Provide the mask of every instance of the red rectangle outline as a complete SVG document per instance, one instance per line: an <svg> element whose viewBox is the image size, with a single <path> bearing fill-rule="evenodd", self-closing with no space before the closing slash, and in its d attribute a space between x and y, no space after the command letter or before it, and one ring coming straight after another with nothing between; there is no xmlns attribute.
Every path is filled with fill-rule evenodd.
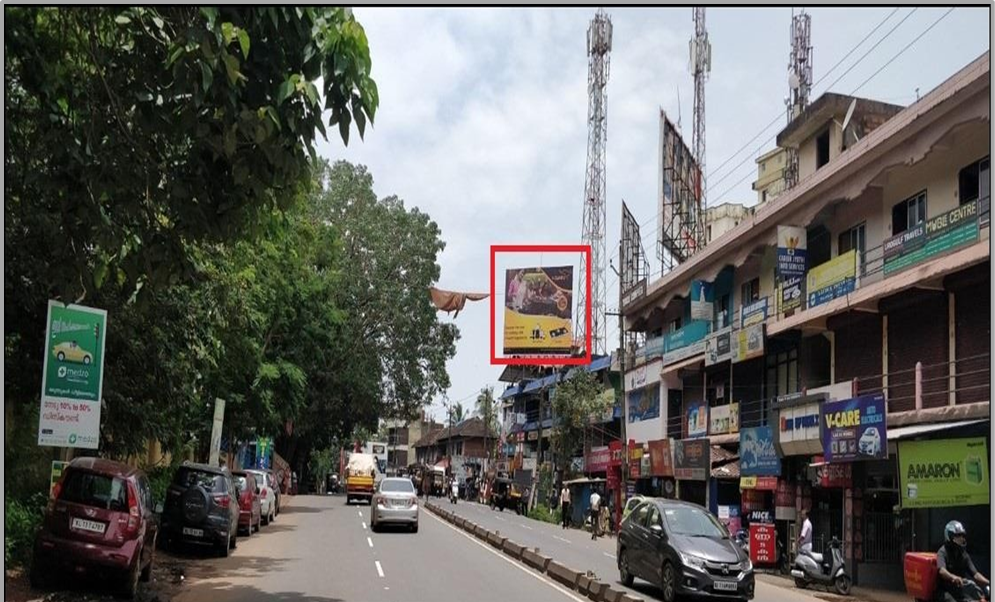
<svg viewBox="0 0 995 602"><path fill-rule="evenodd" d="M567 253L576 252L585 254L586 273L588 276L584 284L586 291L586 299L591 299L591 245L490 245L490 364L495 365L509 365L570 366L589 365L591 361L592 337L592 318L590 302L585 309L586 334L585 339L585 356L573 358L544 357L530 358L500 358L496 356L495 324L496 320L495 284L496 268L496 256L497 252L512 253Z"/></svg>

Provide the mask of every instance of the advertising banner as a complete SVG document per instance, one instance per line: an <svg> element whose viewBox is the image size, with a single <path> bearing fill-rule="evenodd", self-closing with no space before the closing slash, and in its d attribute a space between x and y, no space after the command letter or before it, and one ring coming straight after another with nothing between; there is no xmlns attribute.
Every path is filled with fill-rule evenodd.
<svg viewBox="0 0 995 602"><path fill-rule="evenodd" d="M69 462L63 461L52 461L50 477L50 494L61 478L65 467L68 466Z"/></svg>
<svg viewBox="0 0 995 602"><path fill-rule="evenodd" d="M104 348L107 314L104 310L50 300L48 305L43 366L38 445L98 449L104 356Z"/></svg>
<svg viewBox="0 0 995 602"><path fill-rule="evenodd" d="M772 428L768 426L745 428L740 432L740 467L741 475L747 476L756 475L776 476L781 474L781 462L774 445Z"/></svg>
<svg viewBox="0 0 995 602"><path fill-rule="evenodd" d="M691 438L708 436L708 422L709 408L706 401L700 400L698 401L691 401L687 403L687 413L686 417L687 423L687 437Z"/></svg>
<svg viewBox="0 0 995 602"><path fill-rule="evenodd" d="M648 450L644 450L643 455L640 460L640 466L641 476L644 477L650 476L652 471L651 456Z"/></svg>
<svg viewBox="0 0 995 602"><path fill-rule="evenodd" d="M741 524L740 507L735 505L720 505L717 507L718 513L718 519L726 528L731 534L736 534L741 528Z"/></svg>
<svg viewBox="0 0 995 602"><path fill-rule="evenodd" d="M806 272L807 234L805 228L792 226L777 226L777 274L781 280L792 277L804 277Z"/></svg>
<svg viewBox="0 0 995 602"><path fill-rule="evenodd" d="M741 307L741 327L743 328L764 322L768 316L768 298L764 297L754 302Z"/></svg>
<svg viewBox="0 0 995 602"><path fill-rule="evenodd" d="M764 323L758 323L747 327L734 333L731 346L731 356L733 364L763 356L764 352Z"/></svg>
<svg viewBox="0 0 995 602"><path fill-rule="evenodd" d="M774 513L768 510L755 510L750 512L747 517L750 523L771 524L775 523Z"/></svg>
<svg viewBox="0 0 995 602"><path fill-rule="evenodd" d="M674 471L676 479L689 480L697 480L704 481L708 479L710 466L710 450L709 441L705 439L674 440Z"/></svg>
<svg viewBox="0 0 995 602"><path fill-rule="evenodd" d="M587 472L606 472L608 468L611 458L611 452L607 446L591 448L587 456L585 463Z"/></svg>
<svg viewBox="0 0 995 602"><path fill-rule="evenodd" d="M643 450L641 446L636 446L634 447L630 447L629 452L629 462L630 476L635 479L641 476L641 462L643 454Z"/></svg>
<svg viewBox="0 0 995 602"><path fill-rule="evenodd" d="M803 295L804 279L801 277L790 277L783 280L780 284L780 307L779 311L782 313L801 308Z"/></svg>
<svg viewBox="0 0 995 602"><path fill-rule="evenodd" d="M923 508L990 505L988 465L988 452L984 437L922 441L900 441L898 447L901 502L903 508Z"/></svg>
<svg viewBox="0 0 995 602"><path fill-rule="evenodd" d="M660 406L659 383L650 386L634 390L628 393L628 422L631 423L660 418Z"/></svg>
<svg viewBox="0 0 995 602"><path fill-rule="evenodd" d="M776 491L779 479L775 476L742 476L740 479L740 490Z"/></svg>
<svg viewBox="0 0 995 602"><path fill-rule="evenodd" d="M857 250L851 250L839 256L808 271L806 288L807 294L807 307L814 307L850 293L854 291L856 278Z"/></svg>
<svg viewBox="0 0 995 602"><path fill-rule="evenodd" d="M506 272L503 350L505 355L526 354L569 354L572 345L573 266L511 269Z"/></svg>
<svg viewBox="0 0 995 602"><path fill-rule="evenodd" d="M269 469L271 466L271 458L273 447L273 442L271 438L267 437L258 437L256 444L256 451L254 467L258 469Z"/></svg>
<svg viewBox="0 0 995 602"><path fill-rule="evenodd" d="M713 312L714 298L714 284L699 280L692 280L690 290L690 310L691 320L698 320L711 321L714 316Z"/></svg>
<svg viewBox="0 0 995 602"><path fill-rule="evenodd" d="M710 408L709 431L710 434L720 434L735 433L739 431L739 403L732 403L727 405L714 407Z"/></svg>
<svg viewBox="0 0 995 602"><path fill-rule="evenodd" d="M724 329L723 331L715 333L705 340L705 365L710 366L731 359L732 355L732 346L731 342L733 334L730 329Z"/></svg>
<svg viewBox="0 0 995 602"><path fill-rule="evenodd" d="M821 436L824 455L827 463L848 462L859 460L887 458L886 408L883 394L874 394L841 401L826 402L821 405Z"/></svg>
<svg viewBox="0 0 995 602"><path fill-rule="evenodd" d="M977 241L979 236L978 215L978 201L975 200L928 220L909 230L887 239L884 243L884 272L885 276L949 252L957 248Z"/></svg>
<svg viewBox="0 0 995 602"><path fill-rule="evenodd" d="M650 441L648 444L651 460L651 474L654 476L663 476L672 477L674 474L673 461L669 439Z"/></svg>
<svg viewBox="0 0 995 602"><path fill-rule="evenodd" d="M612 468L616 468L621 466L623 449L622 442L617 440L609 442L610 458L609 466Z"/></svg>
<svg viewBox="0 0 995 602"><path fill-rule="evenodd" d="M664 352L669 353L688 346L696 342L701 341L708 335L711 321L695 320L688 323L684 326L671 333L664 334Z"/></svg>
<svg viewBox="0 0 995 602"><path fill-rule="evenodd" d="M750 553L751 561L758 565L767 565L776 563L776 527L772 524L754 523L750 525Z"/></svg>

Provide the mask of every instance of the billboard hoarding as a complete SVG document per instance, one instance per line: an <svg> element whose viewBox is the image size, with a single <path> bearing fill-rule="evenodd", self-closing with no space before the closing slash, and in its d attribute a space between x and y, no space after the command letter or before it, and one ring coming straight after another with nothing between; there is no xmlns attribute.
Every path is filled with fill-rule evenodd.
<svg viewBox="0 0 995 602"><path fill-rule="evenodd" d="M689 480L697 480L704 481L708 479L710 466L710 448L708 439L687 439L685 440L674 440L674 471L676 479Z"/></svg>
<svg viewBox="0 0 995 602"><path fill-rule="evenodd" d="M886 459L888 454L885 399L881 393L844 400L823 403L820 408L820 430L823 452L826 462L847 462L872 459Z"/></svg>
<svg viewBox="0 0 995 602"><path fill-rule="evenodd" d="M806 284L807 300L807 306L811 308L828 302L834 299L853 292L855 288L858 256L856 250L851 250L808 271Z"/></svg>
<svg viewBox="0 0 995 602"><path fill-rule="evenodd" d="M506 270L505 286L504 335L504 354L559 354L566 355L570 353L573 338L572 327L573 305L573 266L560 266L556 267L532 267Z"/></svg>
<svg viewBox="0 0 995 602"><path fill-rule="evenodd" d="M984 438L963 438L955 439L920 441L899 441L898 452L901 504L903 508L925 508L990 505L987 445Z"/></svg>

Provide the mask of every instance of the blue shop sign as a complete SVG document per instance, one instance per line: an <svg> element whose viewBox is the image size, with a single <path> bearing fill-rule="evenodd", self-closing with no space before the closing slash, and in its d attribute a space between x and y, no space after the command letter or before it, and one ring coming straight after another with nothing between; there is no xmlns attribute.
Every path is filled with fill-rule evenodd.
<svg viewBox="0 0 995 602"><path fill-rule="evenodd" d="M664 335L664 352L668 352L685 347L698 341L702 340L708 335L710 322L703 320L697 320L689 322L683 327L671 333Z"/></svg>
<svg viewBox="0 0 995 602"><path fill-rule="evenodd" d="M760 426L762 427L742 428L740 434L740 470L742 476L779 476L781 472L781 463L774 445L773 434L771 426ZM813 416L817 420L818 416Z"/></svg>

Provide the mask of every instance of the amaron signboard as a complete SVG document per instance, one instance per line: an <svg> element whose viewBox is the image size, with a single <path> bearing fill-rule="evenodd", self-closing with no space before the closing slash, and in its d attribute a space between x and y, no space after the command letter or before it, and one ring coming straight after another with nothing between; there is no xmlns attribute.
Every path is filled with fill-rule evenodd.
<svg viewBox="0 0 995 602"><path fill-rule="evenodd" d="M573 275L573 266L555 267L534 267L505 270L504 354L570 354L572 341Z"/></svg>
<svg viewBox="0 0 995 602"><path fill-rule="evenodd" d="M883 459L888 457L885 401L882 394L875 394L844 400L823 403L821 407L821 436L824 456L827 462L850 462L858 460Z"/></svg>
<svg viewBox="0 0 995 602"><path fill-rule="evenodd" d="M781 474L781 462L774 445L772 428L768 426L743 428L740 433L740 470L742 476L776 476Z"/></svg>
<svg viewBox="0 0 995 602"><path fill-rule="evenodd" d="M676 479L707 481L710 470L710 447L708 439L687 439L685 440L673 440L674 446L674 471Z"/></svg>
<svg viewBox="0 0 995 602"><path fill-rule="evenodd" d="M989 455L984 437L922 441L899 441L898 452L902 508L924 508L990 505L988 465Z"/></svg>
<svg viewBox="0 0 995 602"><path fill-rule="evenodd" d="M48 305L43 366L38 445L98 449L107 313L103 310L50 300Z"/></svg>

